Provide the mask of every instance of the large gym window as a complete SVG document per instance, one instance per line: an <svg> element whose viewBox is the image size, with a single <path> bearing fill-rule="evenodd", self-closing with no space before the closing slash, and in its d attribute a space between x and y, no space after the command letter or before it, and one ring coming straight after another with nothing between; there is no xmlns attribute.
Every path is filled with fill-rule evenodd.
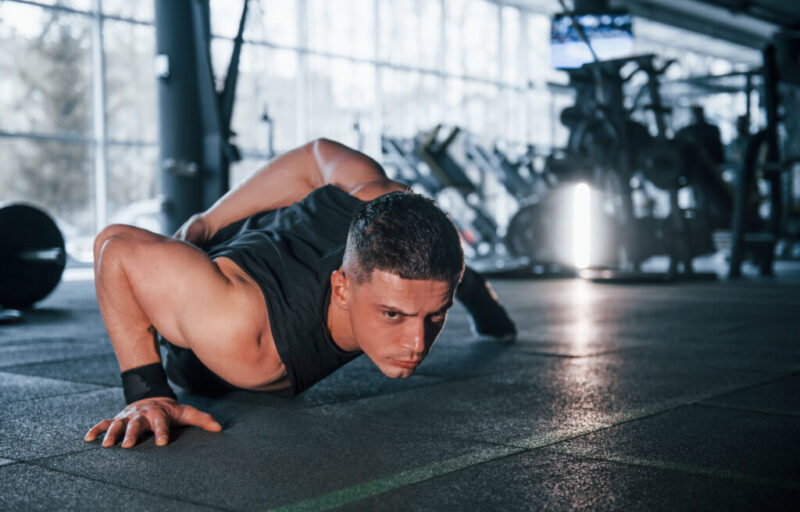
<svg viewBox="0 0 800 512"><path fill-rule="evenodd" d="M565 145L567 133L557 114L574 99L563 86L566 75L549 67L549 28L556 1L529 1L523 9L515 3L496 0L250 0L232 128L244 159L231 167L231 184L241 181L272 156L321 135L359 147L380 161L380 134L411 137L440 123L456 124L487 142L534 143L541 152ZM154 74L155 33L153 1L103 0L2 0L0 4L0 142L5 164L0 169L0 201L21 200L36 203L52 213L63 227L74 261L91 259L91 240L97 231L110 222L129 222L153 229L160 205L156 81ZM685 33L644 20L636 41L638 52L658 48L659 54L680 58L670 77L688 76L700 69L736 69L736 63L759 55ZM213 64L219 87L226 71L244 0L210 0ZM743 97L708 98L708 114L719 123L725 138L733 132L729 112L739 111ZM676 110L676 122L686 113Z"/></svg>

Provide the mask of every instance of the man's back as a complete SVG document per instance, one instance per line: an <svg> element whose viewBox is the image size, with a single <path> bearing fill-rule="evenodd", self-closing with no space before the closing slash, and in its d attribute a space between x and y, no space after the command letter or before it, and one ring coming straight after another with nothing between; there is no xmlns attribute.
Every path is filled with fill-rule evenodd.
<svg viewBox="0 0 800 512"><path fill-rule="evenodd" d="M290 381L292 394L299 393L358 355L342 351L332 341L325 325L327 304L330 292L330 274L341 265L348 229L353 216L363 205L362 201L332 185L327 185L314 191L298 203L278 210L263 212L237 222L225 228L209 242L207 252L210 258L226 257L230 259L255 280L261 288L267 305L273 339Z"/></svg>

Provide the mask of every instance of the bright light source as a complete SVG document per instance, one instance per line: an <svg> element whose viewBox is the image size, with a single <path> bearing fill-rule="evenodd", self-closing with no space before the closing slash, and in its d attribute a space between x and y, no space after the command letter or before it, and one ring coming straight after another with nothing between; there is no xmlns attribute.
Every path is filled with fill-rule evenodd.
<svg viewBox="0 0 800 512"><path fill-rule="evenodd" d="M585 183L579 183L574 187L573 212L573 255L575 264L580 270L589 266L590 252L590 187Z"/></svg>

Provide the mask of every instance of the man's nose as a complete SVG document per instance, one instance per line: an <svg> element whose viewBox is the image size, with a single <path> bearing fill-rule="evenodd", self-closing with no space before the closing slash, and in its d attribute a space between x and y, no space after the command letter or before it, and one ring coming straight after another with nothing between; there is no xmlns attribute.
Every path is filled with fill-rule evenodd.
<svg viewBox="0 0 800 512"><path fill-rule="evenodd" d="M407 348L417 354L423 354L426 348L426 327L424 321L413 321L408 323L409 325L409 329L405 336Z"/></svg>

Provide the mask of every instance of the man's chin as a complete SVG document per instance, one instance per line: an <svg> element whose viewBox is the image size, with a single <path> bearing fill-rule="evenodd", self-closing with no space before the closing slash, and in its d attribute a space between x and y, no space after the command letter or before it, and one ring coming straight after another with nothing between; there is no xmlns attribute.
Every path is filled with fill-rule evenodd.
<svg viewBox="0 0 800 512"><path fill-rule="evenodd" d="M391 365L388 367L379 368L384 375L392 379L405 379L411 376L415 372L416 368L402 368Z"/></svg>

